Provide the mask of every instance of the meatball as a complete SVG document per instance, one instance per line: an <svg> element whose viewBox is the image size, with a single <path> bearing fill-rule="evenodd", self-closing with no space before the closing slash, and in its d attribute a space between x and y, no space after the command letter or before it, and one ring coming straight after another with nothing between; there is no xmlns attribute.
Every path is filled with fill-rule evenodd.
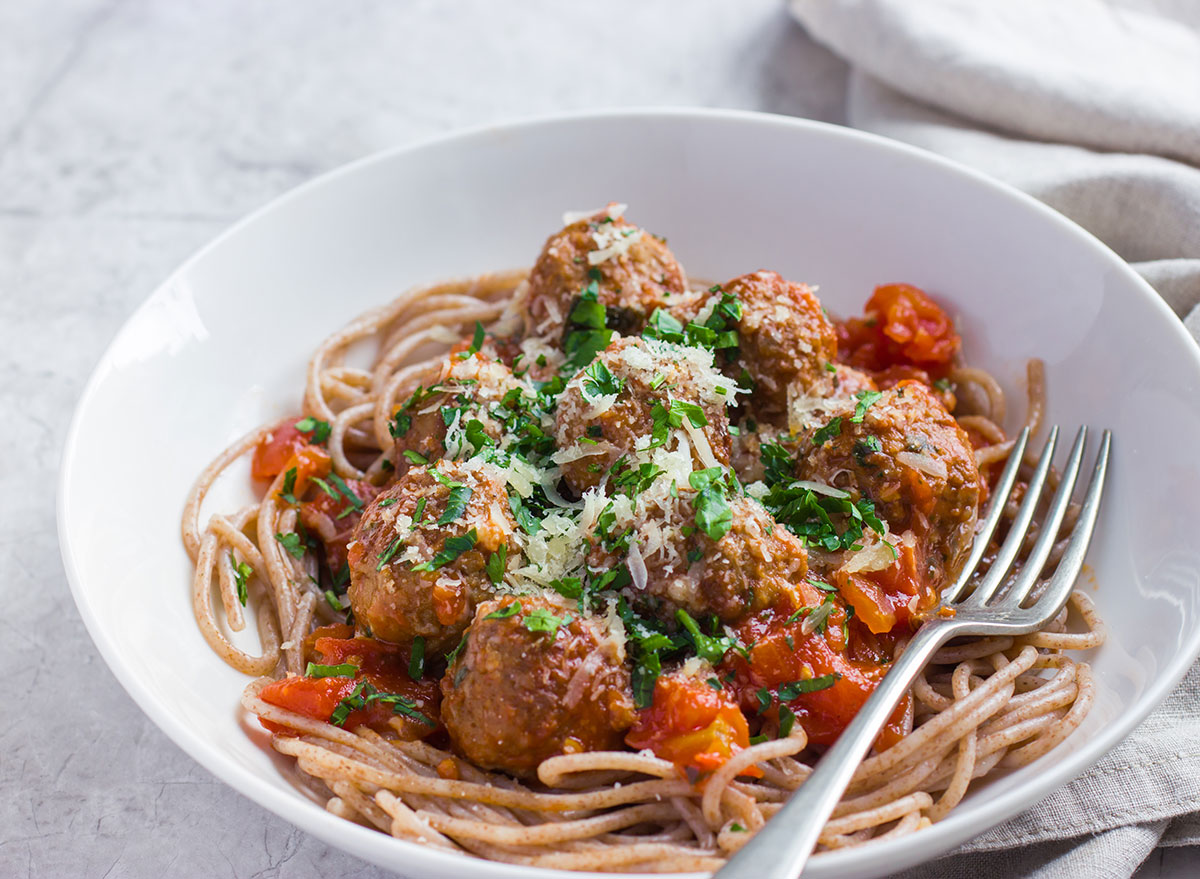
<svg viewBox="0 0 1200 879"><path fill-rule="evenodd" d="M441 365L394 413L390 426L395 441L394 452L395 473L402 476L415 462L468 456L474 448L468 441L467 428L475 420L493 442L500 442L505 428L496 414L504 407L503 401L508 394L532 396L532 392L504 363L478 352L471 354L451 354Z"/></svg>
<svg viewBox="0 0 1200 879"><path fill-rule="evenodd" d="M807 285L790 282L774 272L759 271L730 280L713 291L715 295L731 294L741 302L741 316L738 326L738 354L726 367L727 375L746 385L743 369L753 384L751 403L756 412L768 417L785 413L789 402L789 389L804 395L827 395L831 390L830 366L837 353L836 329L826 316L820 302Z"/></svg>
<svg viewBox="0 0 1200 879"><path fill-rule="evenodd" d="M792 606L800 606L797 589L808 574L807 553L802 541L775 521L758 502L745 496L730 499L731 524L728 532L716 541L697 528L686 539L678 532L695 524L694 494L681 491L680 502L668 513L667 534L676 534L657 546L651 539L639 551L646 569L645 595L653 596L656 613L664 619L674 619L676 610L681 608L697 619L715 615L723 622L734 623L750 614L771 607L786 597ZM652 530L642 521L635 530L641 537ZM601 560L598 553L593 553L593 564Z"/></svg>
<svg viewBox="0 0 1200 879"><path fill-rule="evenodd" d="M351 583L348 596L357 622L378 639L407 644L420 635L431 653L445 651L456 645L474 615L475 607L494 592L485 567L491 554L509 543L515 525L501 472L491 464L443 462L411 469L371 502L364 512L348 550Z"/></svg>
<svg viewBox="0 0 1200 879"><path fill-rule="evenodd" d="M442 719L457 750L475 765L532 778L540 761L559 754L622 748L622 734L635 720L629 673L624 664L623 649L598 617L582 617L565 606L542 597L524 597L492 600L479 606L464 649L447 670L442 682Z"/></svg>
<svg viewBox="0 0 1200 879"><path fill-rule="evenodd" d="M600 484L617 459L657 445L673 445L672 433L683 430L699 468L729 464L731 447L726 410L736 386L713 368L711 355L700 349L683 347L660 341L629 337L615 340L592 364L571 379L558 399L555 430L563 472L569 485L578 493Z"/></svg>
<svg viewBox="0 0 1200 879"><path fill-rule="evenodd" d="M522 303L528 332L546 338L559 339L580 296L591 284L597 301L606 308L607 326L623 333L639 333L654 310L694 298L687 286L685 273L663 242L622 218L622 205L613 205L593 215L571 223L548 239L530 274Z"/></svg>
<svg viewBox="0 0 1200 879"><path fill-rule="evenodd" d="M883 392L867 392L843 403L836 435L829 436L830 431L814 431L802 437L796 464L796 477L826 483L872 500L879 514L894 532L912 529L925 548L930 579L938 584L957 573L973 540L978 511L984 488L969 437L927 386L909 380ZM856 412L861 412L861 423L855 423Z"/></svg>

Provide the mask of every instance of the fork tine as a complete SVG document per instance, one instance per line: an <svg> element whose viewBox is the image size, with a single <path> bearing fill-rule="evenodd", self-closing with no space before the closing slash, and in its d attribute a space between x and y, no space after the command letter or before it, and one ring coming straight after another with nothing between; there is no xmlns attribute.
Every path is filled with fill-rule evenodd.
<svg viewBox="0 0 1200 879"><path fill-rule="evenodd" d="M1111 449L1111 431L1105 429L1093 469L1092 476L1077 520L1065 551L1044 593L1030 609L1035 611L1040 619L1049 620L1059 612L1069 597L1080 572L1096 525Z"/></svg>
<svg viewBox="0 0 1200 879"><path fill-rule="evenodd" d="M1029 427L1025 427L1019 433L1010 452L1008 460L994 490L987 514L982 523L978 526L970 554L955 583L950 587L942 592L942 602L948 604L957 600L962 593L981 560L996 528L1002 516L1003 511L1016 480L1030 433Z"/></svg>
<svg viewBox="0 0 1200 879"><path fill-rule="evenodd" d="M1059 485L1041 528L1038 538L1029 556L1024 562L1019 574L997 606L1010 608L1017 607L1027 598L1040 576L1056 540L1062 521L1069 506L1077 479L1086 444L1087 430L1086 425L1078 431L1067 465L1062 474Z"/></svg>
<svg viewBox="0 0 1200 879"><path fill-rule="evenodd" d="M1025 538L1052 463L1058 435L1058 427L1054 426L1050 432L1034 473L1027 487L1025 496L1011 525L1005 540L989 570L972 594L962 604L970 606L982 606L992 597L1004 582Z"/></svg>

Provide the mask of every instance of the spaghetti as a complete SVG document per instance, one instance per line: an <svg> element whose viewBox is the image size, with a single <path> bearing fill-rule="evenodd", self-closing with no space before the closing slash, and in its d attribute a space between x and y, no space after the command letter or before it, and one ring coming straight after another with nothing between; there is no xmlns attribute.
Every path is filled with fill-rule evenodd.
<svg viewBox="0 0 1200 879"><path fill-rule="evenodd" d="M259 504L200 520L208 491L231 463L269 443L298 419L259 428L228 447L201 474L187 499L183 519L183 542L196 567L192 599L199 629L213 650L234 668L256 678L244 691L242 705L272 730L275 751L290 756L330 812L402 839L515 864L590 871L712 871L751 837L805 779L828 731L794 713L777 681L759 715L740 709L764 734L721 751L719 760L690 765L666 746L640 750L561 748L527 773L490 770L471 762L431 717L438 701L364 685L357 665L342 716L264 698L282 682L311 679L314 655L332 663L312 634L331 639L346 610L319 553L293 541L307 515L314 538L333 540L346 509L365 520L380 510L364 496L391 481L407 462L409 475L433 469L399 453L394 419L432 377L447 374L450 345L476 332L468 357L480 356L480 337L519 338L521 324L571 328L579 304L531 303L543 264L532 274L513 272L423 287L361 317L320 344L307 371L302 422L329 425L321 447L301 445L291 468L277 470ZM963 798L972 782L996 771L1025 765L1051 750L1081 723L1095 696L1089 667L1064 652L1098 647L1105 633L1089 599L1077 591L1064 612L1041 632L1017 638L977 639L944 647L916 682L892 739L865 760L819 840L828 850L908 834L944 817ZM985 474L1005 461L1012 445L1003 430L1005 395L990 374L958 364L946 367L942 388L953 388L960 427L971 437L975 463ZM665 628L684 653L721 643L718 655L675 660L726 692L744 684L761 647L704 623L710 634ZM846 601L816 618L813 607L798 608L797 638L821 635L848 650L851 630L871 639ZM651 590L658 575L651 538L634 539L619 558L633 589ZM602 398L636 380L589 367L595 386L582 411L600 419L617 404ZM522 600L533 605L528 584L483 607L495 626L519 627ZM298 500L300 482L314 476L342 512L314 519ZM703 328L722 287L694 291L682 282L659 297L690 300ZM718 453L695 420L678 423L676 445L701 459ZM1041 365L1030 363L1028 424L1036 431L1045 407ZM245 605L254 606L261 651L246 653L228 634L246 628ZM878 535L864 525L861 542L903 553L909 546L883 524ZM445 699L453 699L468 661L456 652L446 660ZM411 638L401 663L418 678L442 659L423 660ZM574 517L586 503L544 486L549 506ZM378 349L371 369L348 366L348 351L366 343ZM551 639L567 638L578 621L548 612ZM503 560L494 584L519 580L519 561ZM623 244L601 227L592 249L603 254ZM584 562L584 579L615 563L592 555ZM808 573L835 556L810 544ZM906 627L895 638L871 641L880 649L903 650ZM775 437L764 429L759 442L788 450L786 430ZM685 507L700 528L701 487ZM606 257L620 266L638 257L622 250ZM823 682L810 668L809 687L792 687L805 693ZM915 452L917 463L936 474L942 470ZM404 712L379 711L372 697ZM604 603L598 598L591 611L603 617ZM346 712L363 722L350 730ZM555 347L539 343L524 354ZM846 627L843 642L831 630Z"/></svg>

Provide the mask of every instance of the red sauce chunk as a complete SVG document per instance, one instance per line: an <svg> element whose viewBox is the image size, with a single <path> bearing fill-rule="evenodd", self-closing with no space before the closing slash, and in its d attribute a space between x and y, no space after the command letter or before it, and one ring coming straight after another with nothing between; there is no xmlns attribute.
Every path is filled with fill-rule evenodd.
<svg viewBox="0 0 1200 879"><path fill-rule="evenodd" d="M806 734L810 745L826 746L834 743L882 678L889 665L867 650L855 651L854 625L847 625L844 637L845 609L836 605L820 629L804 635L802 619L777 608L758 613L737 627L739 641L750 645L748 658L730 650L721 664L722 680L731 672L734 679L725 685L735 692L746 715L771 721L777 729L782 721L780 707L785 704ZM877 741L877 748L889 745L903 735L907 703L900 704ZM880 643L870 645L878 651Z"/></svg>
<svg viewBox="0 0 1200 879"><path fill-rule="evenodd" d="M658 757L674 762L681 771L710 772L722 766L734 755L749 746L749 733L746 719L729 691L717 689L703 681L683 675L663 675L656 681L652 704L640 712L637 721L626 737L626 744L635 749L651 749ZM750 767L741 774L757 777L762 773L755 767Z"/></svg>
<svg viewBox="0 0 1200 879"><path fill-rule="evenodd" d="M895 381L905 378L929 381L918 373L937 378L946 375L962 343L948 315L919 288L906 284L891 284L877 287L865 306L863 318L850 318L837 325L839 360L850 365Z"/></svg>
<svg viewBox="0 0 1200 879"><path fill-rule="evenodd" d="M260 694L264 701L315 720L330 722L344 700L351 700L360 684L366 684L358 693L364 704L351 710L339 725L348 730L364 726L383 732L395 732L389 721L396 717L406 718L402 735L407 738L419 738L438 729L440 691L436 680L425 678L414 681L409 675L410 650L370 638L330 637L324 633L339 635L348 633L349 626L335 626L317 630L305 642L311 645L310 662L324 667L355 666L351 675L332 674L324 677L290 677L267 685ZM286 726L260 718L262 725L271 732L295 735L296 731Z"/></svg>

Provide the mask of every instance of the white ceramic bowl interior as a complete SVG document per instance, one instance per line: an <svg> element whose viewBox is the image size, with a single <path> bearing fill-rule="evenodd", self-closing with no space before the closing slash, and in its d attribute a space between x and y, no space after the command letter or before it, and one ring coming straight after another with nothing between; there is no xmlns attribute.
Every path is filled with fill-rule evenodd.
<svg viewBox="0 0 1200 879"><path fill-rule="evenodd" d="M1071 223L1025 196L920 151L844 129L777 117L721 111L646 111L594 114L476 130L366 159L307 184L242 222L184 265L137 311L105 354L83 396L65 450L59 497L60 534L66 567L81 614L107 663L144 711L196 760L253 800L334 845L410 876L528 877L530 870L463 859L390 838L334 818L292 786L289 763L274 757L261 730L245 721L237 699L246 681L211 654L191 619L190 564L179 539L178 518L191 481L222 447L259 423L299 410L305 362L318 341L359 313L423 282L530 264L564 211L628 201L630 219L666 236L691 276L720 280L763 267L819 285L821 298L833 312L857 312L876 284L904 280L929 290L957 314L970 360L993 370L1011 394L1010 427L1022 418L1026 358L1043 357L1047 368L1050 419L1072 432L1080 423L1113 428L1115 462L1086 583L1109 627L1109 641L1093 655L1099 699L1084 726L1052 755L974 792L943 823L907 838L816 856L806 877L875 876L924 860L1005 819L1079 773L1119 741L1177 682L1200 649L1200 551L1192 533L1200 517L1200 362L1196 347L1158 297L1110 251ZM212 510L251 500L243 468L215 492Z"/></svg>

